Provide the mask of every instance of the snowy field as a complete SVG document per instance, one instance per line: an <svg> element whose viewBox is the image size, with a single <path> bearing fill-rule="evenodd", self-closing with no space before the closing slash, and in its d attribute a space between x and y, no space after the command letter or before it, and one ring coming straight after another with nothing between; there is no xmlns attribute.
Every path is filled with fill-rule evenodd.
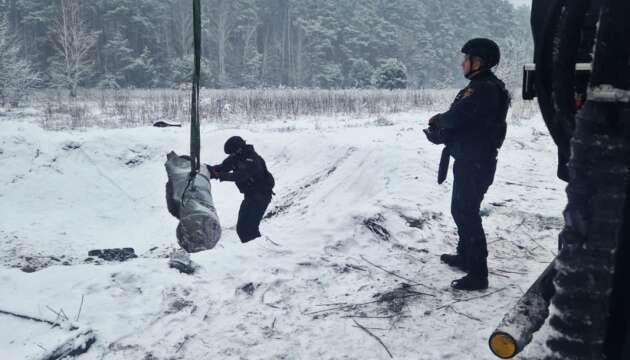
<svg viewBox="0 0 630 360"><path fill-rule="evenodd" d="M189 128L139 128L44 131L29 113L18 119L14 113L1 112L0 123L0 309L56 322L68 317L61 328L0 314L0 359L40 359L81 331L92 330L97 340L79 359L418 359L494 359L487 345L488 337L509 308L554 257L565 197L564 184L555 178L556 151L540 116L512 121L499 160L497 174L482 207L489 246L490 289L482 292L451 291L449 282L464 275L439 262L439 254L454 251L458 235L450 214L451 172L445 185L435 183L441 148L427 142L421 131L432 112L410 112L381 116L312 118L305 117L287 121L248 122L238 125L212 123L202 126L202 162L215 163L223 159L222 144L230 135L242 135L263 156L276 179L276 194L261 227L264 237L244 245L239 242L234 229L241 196L232 184L213 182L212 191L224 231L217 248L191 256L202 268L191 276L167 268L167 254L176 246L175 229L178 221L166 211L164 163L166 152L188 153ZM125 262L109 262L87 256L90 249L133 247L139 257Z"/></svg>

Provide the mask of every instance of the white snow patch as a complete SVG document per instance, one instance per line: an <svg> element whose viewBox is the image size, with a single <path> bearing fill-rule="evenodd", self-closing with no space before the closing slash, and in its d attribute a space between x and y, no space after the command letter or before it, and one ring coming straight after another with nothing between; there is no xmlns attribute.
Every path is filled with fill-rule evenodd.
<svg viewBox="0 0 630 360"><path fill-rule="evenodd" d="M565 199L563 183L555 178L556 150L539 116L509 126L507 141L500 153L496 178L484 201L484 222L489 244L490 287L485 298L466 300L480 293L453 292L449 281L464 275L440 263L439 254L454 251L458 237L449 211L452 174L444 185L436 185L436 171L441 148L428 143L421 132L431 113L404 113L378 118L327 118L251 123L238 128L216 124L202 126L202 162L217 163L223 159L222 144L229 136L239 134L255 146L276 178L276 194L261 228L265 236L245 245L239 243L234 228L241 196L231 183L213 183L213 196L225 232L216 249L191 256L202 269L190 277L167 267L166 254L176 245L175 230L177 222L166 210L164 187L166 175L163 165L167 152L188 153L189 128L151 128L49 132L29 123L3 116L0 141L0 309L54 319L49 307L74 318L84 297L78 324L95 332L98 340L81 359L385 359L390 356L379 342L354 324L354 320L377 335L397 359L493 359L486 341L507 310L553 258ZM71 336L64 331L1 315L0 359L36 359ZM134 247L139 258L122 263L85 262L90 248ZM392 291L407 291L404 300L384 301Z"/></svg>

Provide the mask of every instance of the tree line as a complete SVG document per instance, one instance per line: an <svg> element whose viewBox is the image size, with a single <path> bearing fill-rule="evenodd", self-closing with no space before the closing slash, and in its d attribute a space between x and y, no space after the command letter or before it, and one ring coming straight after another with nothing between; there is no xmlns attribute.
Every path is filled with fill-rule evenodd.
<svg viewBox="0 0 630 360"><path fill-rule="evenodd" d="M461 81L459 48L470 37L484 36L495 39L503 49L504 59L500 69L509 81L517 81L520 73L518 65L531 59L531 43L528 23L529 9L516 9L505 0L202 0L202 86L216 88L257 87L360 88L377 86L388 87L438 88L458 85ZM192 0L0 0L0 43L12 49L15 57L28 62L28 69L40 86L69 88L73 93L78 86L110 88L143 88L188 86L192 71ZM379 82L385 70L402 76L394 82ZM0 74L9 70L1 65L12 60L0 61Z"/></svg>

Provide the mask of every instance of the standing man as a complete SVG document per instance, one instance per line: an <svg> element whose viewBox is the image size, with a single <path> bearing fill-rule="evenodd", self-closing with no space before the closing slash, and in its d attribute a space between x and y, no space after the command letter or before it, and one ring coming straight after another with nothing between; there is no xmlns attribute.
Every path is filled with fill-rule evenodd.
<svg viewBox="0 0 630 360"><path fill-rule="evenodd" d="M264 159L256 153L253 146L248 144L239 136L232 136L225 142L224 151L228 156L221 164L213 166L206 165L212 178L222 181L231 181L235 183L240 192L244 194L244 199L240 207L236 229L238 235L242 243L246 243L260 236L259 225L270 202L273 194L272 190L275 184L274 178L267 168Z"/></svg>
<svg viewBox="0 0 630 360"><path fill-rule="evenodd" d="M455 159L453 167L454 175L451 212L458 229L459 240L456 254L441 254L441 262L465 271L467 275L450 283L453 288L463 290L479 290L488 288L487 250L486 239L480 214L480 206L486 192L493 181L496 168L498 151L504 140L506 133L506 117L511 98L503 82L490 70L500 62L500 49L494 41L483 38L476 38L467 42L461 50L464 55L462 66L463 74L471 82L459 92L448 111L434 116L429 120L429 128L425 130L426 137L433 143L445 145L440 162L438 177L438 183L442 183L446 177L450 156Z"/></svg>

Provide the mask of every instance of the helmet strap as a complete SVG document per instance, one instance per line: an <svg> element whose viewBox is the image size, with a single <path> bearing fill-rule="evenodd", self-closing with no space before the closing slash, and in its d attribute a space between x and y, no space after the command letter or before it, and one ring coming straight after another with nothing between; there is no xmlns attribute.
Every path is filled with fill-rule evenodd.
<svg viewBox="0 0 630 360"><path fill-rule="evenodd" d="M465 78L470 80L478 74L486 70L486 68L482 61L479 68L475 70L473 69L473 65L474 61L472 56L467 56L465 60L469 62L469 70L464 74Z"/></svg>
<svg viewBox="0 0 630 360"><path fill-rule="evenodd" d="M480 69L476 70L470 70L465 74L465 78L467 79L471 79L473 78L480 73L483 72L483 69Z"/></svg>

